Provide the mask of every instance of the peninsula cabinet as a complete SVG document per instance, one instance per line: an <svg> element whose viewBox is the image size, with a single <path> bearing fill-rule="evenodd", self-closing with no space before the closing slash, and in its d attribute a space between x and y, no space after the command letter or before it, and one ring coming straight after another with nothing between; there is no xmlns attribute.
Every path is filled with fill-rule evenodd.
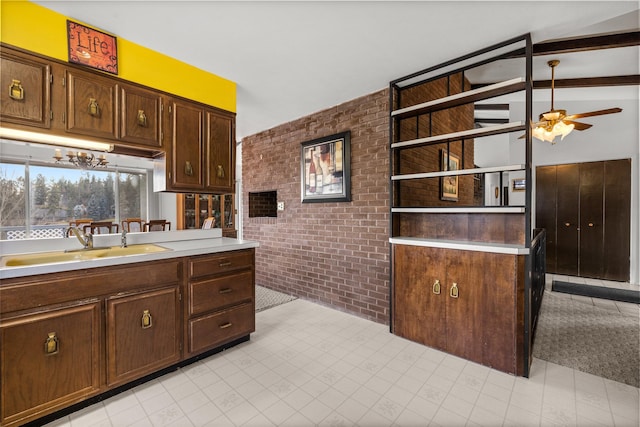
<svg viewBox="0 0 640 427"><path fill-rule="evenodd" d="M389 240L392 250L390 332L409 339L511 374L528 376L533 333L528 302L531 298L531 274L524 269L533 266L530 257L532 236L531 223L531 136L527 124L531 122L530 108L525 108L524 117L510 117L503 124L476 124L476 110L496 104L503 94L530 106L533 86L531 81L532 49L530 35L523 35L390 82L390 99L391 231ZM483 164L489 136L502 135L508 140L518 140L523 133L522 147L508 157L511 164ZM525 177L527 188L520 204L509 203L494 192L511 179L510 176ZM510 61L504 80L496 82L482 79L497 69L506 69L504 61Z"/></svg>
<svg viewBox="0 0 640 427"><path fill-rule="evenodd" d="M0 426L13 427L37 420L75 404L88 403L103 398L104 393L120 390L160 372L190 363L196 358L247 340L255 328L255 251L251 248L240 250L62 272L4 279L0 287Z"/></svg>
<svg viewBox="0 0 640 427"><path fill-rule="evenodd" d="M0 52L0 87L0 120L3 124L11 123L40 128L50 128L51 67L45 60L16 51L8 50L4 48Z"/></svg>
<svg viewBox="0 0 640 427"><path fill-rule="evenodd" d="M523 374L523 355L519 349L523 339L523 301L518 300L523 293L523 279L524 257L515 255L397 244L393 246L394 270L393 326L394 333L408 339L508 373Z"/></svg>

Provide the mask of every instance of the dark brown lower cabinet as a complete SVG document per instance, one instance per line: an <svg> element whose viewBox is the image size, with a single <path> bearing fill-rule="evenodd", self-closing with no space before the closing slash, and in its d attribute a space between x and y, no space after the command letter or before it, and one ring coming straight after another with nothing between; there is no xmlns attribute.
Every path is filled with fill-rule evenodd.
<svg viewBox="0 0 640 427"><path fill-rule="evenodd" d="M552 273L624 281L628 281L630 276L630 203L631 169L630 159L545 166L536 167L536 227L547 229L547 272Z"/></svg>
<svg viewBox="0 0 640 427"><path fill-rule="evenodd" d="M35 418L42 414L76 403L99 392L101 387L100 380L100 302L96 300L84 304L68 306L4 320L0 324L1 360L2 367L0 380L2 385L0 399L1 404L0 425L20 425L24 419Z"/></svg>
<svg viewBox="0 0 640 427"><path fill-rule="evenodd" d="M524 257L515 255L402 245L395 245L393 249L393 333L408 339L505 372L522 375L524 371L524 305L523 301L524 277Z"/></svg>
<svg viewBox="0 0 640 427"><path fill-rule="evenodd" d="M172 365L180 360L181 322L179 304L179 286L177 284L168 288L109 298L106 303L107 311L107 385L112 386L124 383L141 376L152 370L157 370Z"/></svg>

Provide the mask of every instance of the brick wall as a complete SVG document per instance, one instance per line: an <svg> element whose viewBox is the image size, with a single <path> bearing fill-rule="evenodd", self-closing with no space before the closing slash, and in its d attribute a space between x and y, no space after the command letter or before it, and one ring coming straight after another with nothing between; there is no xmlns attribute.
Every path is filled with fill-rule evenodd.
<svg viewBox="0 0 640 427"><path fill-rule="evenodd" d="M284 202L284 211L277 211L277 218L249 218L247 208L243 212L243 238L260 242L256 252L256 283L381 323L389 323L389 212L388 91L386 89L242 139L243 203L248 206L248 192L277 191L278 202ZM351 202L313 203L301 203L301 143L345 131L351 131Z"/></svg>

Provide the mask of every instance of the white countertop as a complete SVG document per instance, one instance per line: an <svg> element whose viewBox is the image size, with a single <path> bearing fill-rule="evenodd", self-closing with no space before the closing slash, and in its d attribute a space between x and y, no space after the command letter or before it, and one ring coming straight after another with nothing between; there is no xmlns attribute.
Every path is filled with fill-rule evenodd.
<svg viewBox="0 0 640 427"><path fill-rule="evenodd" d="M126 264L229 251L259 247L258 242L222 237L220 229L210 230L186 230L162 232L127 233L127 244L131 245L147 243L151 243L170 249L166 251L114 257L107 257L101 258L25 266L0 267L0 280L4 279L67 271ZM81 249L80 243L75 238L41 239L30 239L10 241L0 241L0 255L5 256L20 254ZM94 248L120 246L120 235L94 235Z"/></svg>

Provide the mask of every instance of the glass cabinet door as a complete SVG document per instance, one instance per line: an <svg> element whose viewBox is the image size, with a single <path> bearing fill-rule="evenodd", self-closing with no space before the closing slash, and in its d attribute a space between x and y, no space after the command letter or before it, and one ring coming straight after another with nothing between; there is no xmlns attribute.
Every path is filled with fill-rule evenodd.
<svg viewBox="0 0 640 427"><path fill-rule="evenodd" d="M205 194L198 195L199 201L199 220L197 225L199 229L204 222L204 220L210 216L209 196Z"/></svg>
<svg viewBox="0 0 640 427"><path fill-rule="evenodd" d="M191 229L196 228L196 198L194 194L186 194L184 197L184 213L185 229Z"/></svg>
<svg viewBox="0 0 640 427"><path fill-rule="evenodd" d="M224 196L224 222L223 228L227 228L232 229L234 228L234 211L233 194L228 194Z"/></svg>

